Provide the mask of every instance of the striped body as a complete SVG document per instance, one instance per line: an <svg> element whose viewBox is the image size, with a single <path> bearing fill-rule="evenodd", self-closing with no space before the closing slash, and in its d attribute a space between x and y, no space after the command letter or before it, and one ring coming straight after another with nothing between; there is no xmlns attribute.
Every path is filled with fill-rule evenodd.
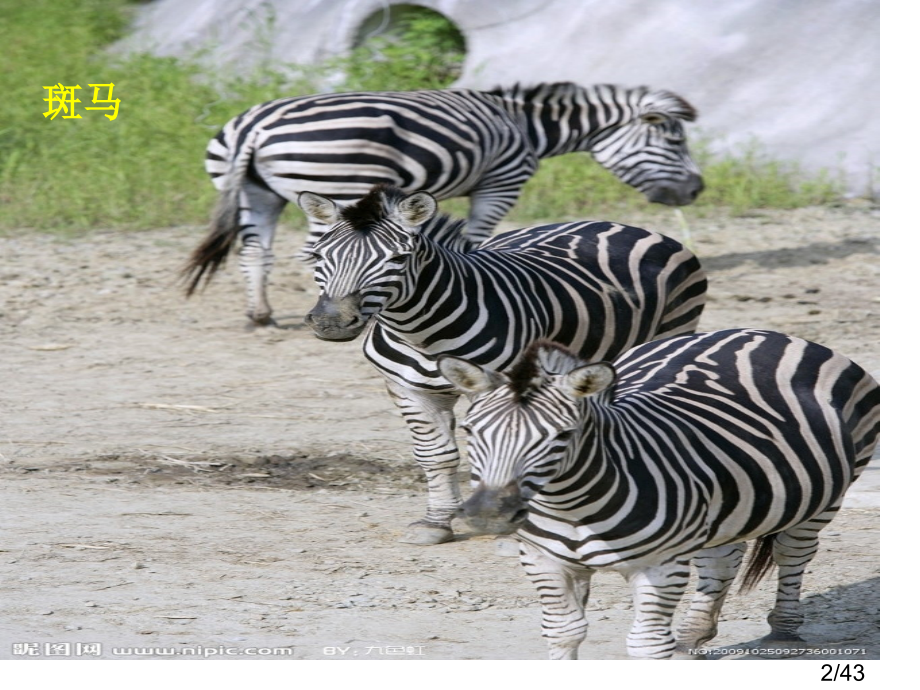
<svg viewBox="0 0 920 690"><path fill-rule="evenodd" d="M464 360L444 358L440 371L474 399L466 419L474 493L460 510L469 523L481 531L518 534L525 571L539 586L544 609L544 630L553 658L573 658L585 634L584 604L590 577L595 569L612 568L624 574L634 587L636 619L627 641L630 655L659 658L697 647L714 636L722 602L741 562L745 541L758 539L759 549L748 584L754 584L772 558L780 568L777 602L769 618L772 642L797 641L801 576L817 549L817 533L837 513L847 489L870 460L879 436L879 385L855 363L825 347L782 334L755 330L731 330L689 335L638 345L611 364L590 364L551 343L536 344L508 375L496 374ZM670 619L688 581L691 560L698 567L701 581L687 617L675 639Z"/></svg>
<svg viewBox="0 0 920 690"><path fill-rule="evenodd" d="M194 253L185 271L190 293L220 266L238 235L242 243L241 264L249 285L249 317L259 324L271 320L264 286L273 262L271 247L278 217L285 204L306 190L346 203L362 198L375 184L390 183L408 192L424 189L439 199L469 196L470 209L466 233L474 244L485 240L516 201L524 183L536 172L539 159L575 151L590 151L597 162L654 201L670 205L690 204L702 188L702 179L686 148L682 121L695 119L695 111L682 99L668 92L600 85L586 88L565 83L487 91L457 90L328 94L281 99L255 106L228 123L208 145L206 169L221 194L210 233ZM329 227L313 216L306 250Z"/></svg>
<svg viewBox="0 0 920 690"><path fill-rule="evenodd" d="M370 322L364 354L386 379L391 394L412 431L416 459L422 464L429 482L429 509L411 541L443 541L451 537L449 522L461 500L455 474L459 459L453 432L453 407L459 395L454 385L439 375L436 358L445 354L461 356L500 370L511 365L523 347L534 338L554 338L590 358L610 358L640 342L694 331L705 300L706 279L696 258L676 241L642 229L599 221L564 223L517 230L496 236L476 249L457 251L459 238L449 247L444 234L459 233L463 224L432 217L437 207L432 197L422 192L407 196L392 188L378 188L354 207L338 210L332 201L305 194L309 211L336 225L316 243L316 279L323 293L306 320L320 338L345 341L359 336Z"/></svg>

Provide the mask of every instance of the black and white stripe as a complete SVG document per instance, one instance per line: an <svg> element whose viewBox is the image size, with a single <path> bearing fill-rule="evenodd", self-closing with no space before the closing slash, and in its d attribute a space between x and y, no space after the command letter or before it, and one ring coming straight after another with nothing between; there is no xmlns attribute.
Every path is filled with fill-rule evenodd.
<svg viewBox="0 0 920 690"><path fill-rule="evenodd" d="M524 347L535 338L553 338L589 358L610 358L640 342L693 331L703 309L707 282L696 257L675 240L642 229L601 221L573 222L527 228L498 235L474 250L460 233L463 223L436 214L436 200L424 191L407 195L392 187L381 186L353 206L339 208L332 200L304 192L299 200L304 210L334 226L314 246L320 298L306 319L320 339L350 340L359 336L371 322L364 348L367 358L384 375L391 395L410 427L417 460L424 468L430 488L426 518L412 527L405 539L416 543L436 543L452 538L450 522L461 499L456 477L459 456L454 435L453 408L459 396L455 386L438 374L438 356L451 353L499 370L510 366Z"/></svg>
<svg viewBox="0 0 920 690"><path fill-rule="evenodd" d="M747 540L759 540L744 583L753 586L773 561L779 567L776 603L768 618L771 644L802 643L796 634L802 621L799 603L803 572L817 551L818 533L838 511L846 491L872 457L879 433L879 387L875 380L853 362L823 346L776 332L740 329L680 336L637 346L610 363L589 363L554 343L536 342L506 376L461 358L444 357L440 363L441 374L474 399L465 420L474 492L459 512L476 530L519 536L523 568L538 588L543 608L543 630L553 658L574 658L587 630L584 607L593 571L608 568L621 572L633 586L635 620L626 642L631 656L661 658L696 648L715 636L721 606L740 565ZM688 613L675 636L671 617L688 583L691 562L699 571L699 583Z"/></svg>
<svg viewBox="0 0 920 690"><path fill-rule="evenodd" d="M185 269L189 295L223 263L237 236L241 239L241 267L247 279L249 317L258 324L272 321L265 286L273 263L272 242L281 209L301 191L315 192L342 202L356 201L378 183L389 183L408 191L426 190L437 198L470 197L467 236L476 244L486 239L516 201L523 185L536 171L539 159L575 151L590 151L597 162L656 202L675 206L691 203L704 186L697 167L689 157L682 122L695 120L696 112L685 100L667 91L599 85L585 88L567 82L487 91L457 90L328 94L282 99L255 106L228 123L208 145L206 167L221 195L213 217L210 233L194 252ZM313 217L307 249L328 227Z"/></svg>

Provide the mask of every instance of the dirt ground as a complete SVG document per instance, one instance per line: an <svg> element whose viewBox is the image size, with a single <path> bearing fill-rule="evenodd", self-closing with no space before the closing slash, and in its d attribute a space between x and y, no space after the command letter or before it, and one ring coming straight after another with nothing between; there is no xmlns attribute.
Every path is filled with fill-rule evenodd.
<svg viewBox="0 0 920 690"><path fill-rule="evenodd" d="M0 237L0 493L2 497L0 659L191 657L197 658L396 659L544 659L537 598L516 561L493 538L464 536L452 543L425 548L397 542L404 527L423 513L425 487L409 456L409 436L357 343L323 343L298 326L317 289L292 258L302 238L301 229L281 228L272 293L280 328L245 330L242 279L234 267L220 274L204 295L186 301L175 284L177 269L204 232L200 227L129 234L99 232L73 241L36 235ZM807 209L692 221L692 243L710 274L710 298L701 328L753 326L780 330L834 347L879 374L879 217L876 209L856 204L840 209ZM840 516L829 528L805 581L807 659L879 659L879 460L854 487ZM631 610L628 590L616 573L599 573L594 581L584 659L623 659ZM711 659L762 659L745 651L764 633L774 585L766 580L752 595L730 595ZM677 218L669 212L629 221L682 239Z"/></svg>

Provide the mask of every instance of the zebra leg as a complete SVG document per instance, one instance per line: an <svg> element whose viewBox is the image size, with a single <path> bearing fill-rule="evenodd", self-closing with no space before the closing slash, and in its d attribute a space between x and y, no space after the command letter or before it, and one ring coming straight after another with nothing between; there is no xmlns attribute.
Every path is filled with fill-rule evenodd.
<svg viewBox="0 0 920 690"><path fill-rule="evenodd" d="M553 558L526 542L520 542L520 560L528 577L538 590L542 609L542 634L548 643L550 660L577 660L578 648L586 636L588 624L584 612L590 590L590 579L593 574L591 569L571 566Z"/></svg>
<svg viewBox="0 0 920 690"><path fill-rule="evenodd" d="M274 255L272 251L272 243L278 219L286 202L283 198L266 188L246 181L242 188L240 198L240 228L239 233L241 244L239 264L246 280L247 292L247 315L254 326L273 325L274 321L271 317L272 311L267 298L268 277L274 264Z"/></svg>
<svg viewBox="0 0 920 690"><path fill-rule="evenodd" d="M835 507L801 524L777 534L773 546L773 558L778 568L777 598L774 607L768 616L771 632L763 641L772 643L779 642L790 642L801 643L802 639L798 634L798 630L804 620L801 610L800 599L803 573L817 552L819 531L827 525L836 513L839 506Z"/></svg>
<svg viewBox="0 0 920 690"><path fill-rule="evenodd" d="M515 186L474 190L470 195L470 207L467 226L464 235L477 246L489 239L498 223L508 212L517 200L520 194L522 181Z"/></svg>
<svg viewBox="0 0 920 690"><path fill-rule="evenodd" d="M672 622L675 610L683 595L689 580L689 561L675 561L630 572L627 577L633 591L635 618L627 639L628 654L633 657L662 659L671 657L677 647L672 628Z"/></svg>
<svg viewBox="0 0 920 690"><path fill-rule="evenodd" d="M677 633L677 652L689 653L715 637L717 633L719 615L726 596L741 565L747 544L741 543L726 545L701 550L693 559L693 564L698 572L698 582L695 594Z"/></svg>
<svg viewBox="0 0 920 690"><path fill-rule="evenodd" d="M400 541L406 543L429 545L453 540L453 532L450 524L461 502L457 471L459 464L459 453L454 434L455 421L453 409L460 395L452 393L425 393L406 388L389 380L387 386L390 395L408 425L414 446L414 457L425 472L428 488L428 502L426 514L422 520L412 523Z"/></svg>

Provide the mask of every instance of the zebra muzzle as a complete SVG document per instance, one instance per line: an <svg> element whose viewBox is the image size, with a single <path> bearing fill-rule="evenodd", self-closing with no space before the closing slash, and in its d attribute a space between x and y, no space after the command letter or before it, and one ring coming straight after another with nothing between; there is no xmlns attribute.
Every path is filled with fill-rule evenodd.
<svg viewBox="0 0 920 690"><path fill-rule="evenodd" d="M489 534L512 534L526 521L528 512L526 503L523 499L516 482L512 482L498 489L480 487L458 508L457 517L465 521L474 532Z"/></svg>
<svg viewBox="0 0 920 690"><path fill-rule="evenodd" d="M354 293L341 298L331 298L325 294L321 295L313 309L304 317L304 323L310 326L317 337L323 340L340 341L350 341L359 336L364 330L367 320L361 313L361 306L360 295Z"/></svg>
<svg viewBox="0 0 920 690"><path fill-rule="evenodd" d="M690 173L683 181L666 181L655 184L645 191L646 197L650 203L658 203L669 206L681 206L691 204L705 188L703 178L698 174Z"/></svg>

